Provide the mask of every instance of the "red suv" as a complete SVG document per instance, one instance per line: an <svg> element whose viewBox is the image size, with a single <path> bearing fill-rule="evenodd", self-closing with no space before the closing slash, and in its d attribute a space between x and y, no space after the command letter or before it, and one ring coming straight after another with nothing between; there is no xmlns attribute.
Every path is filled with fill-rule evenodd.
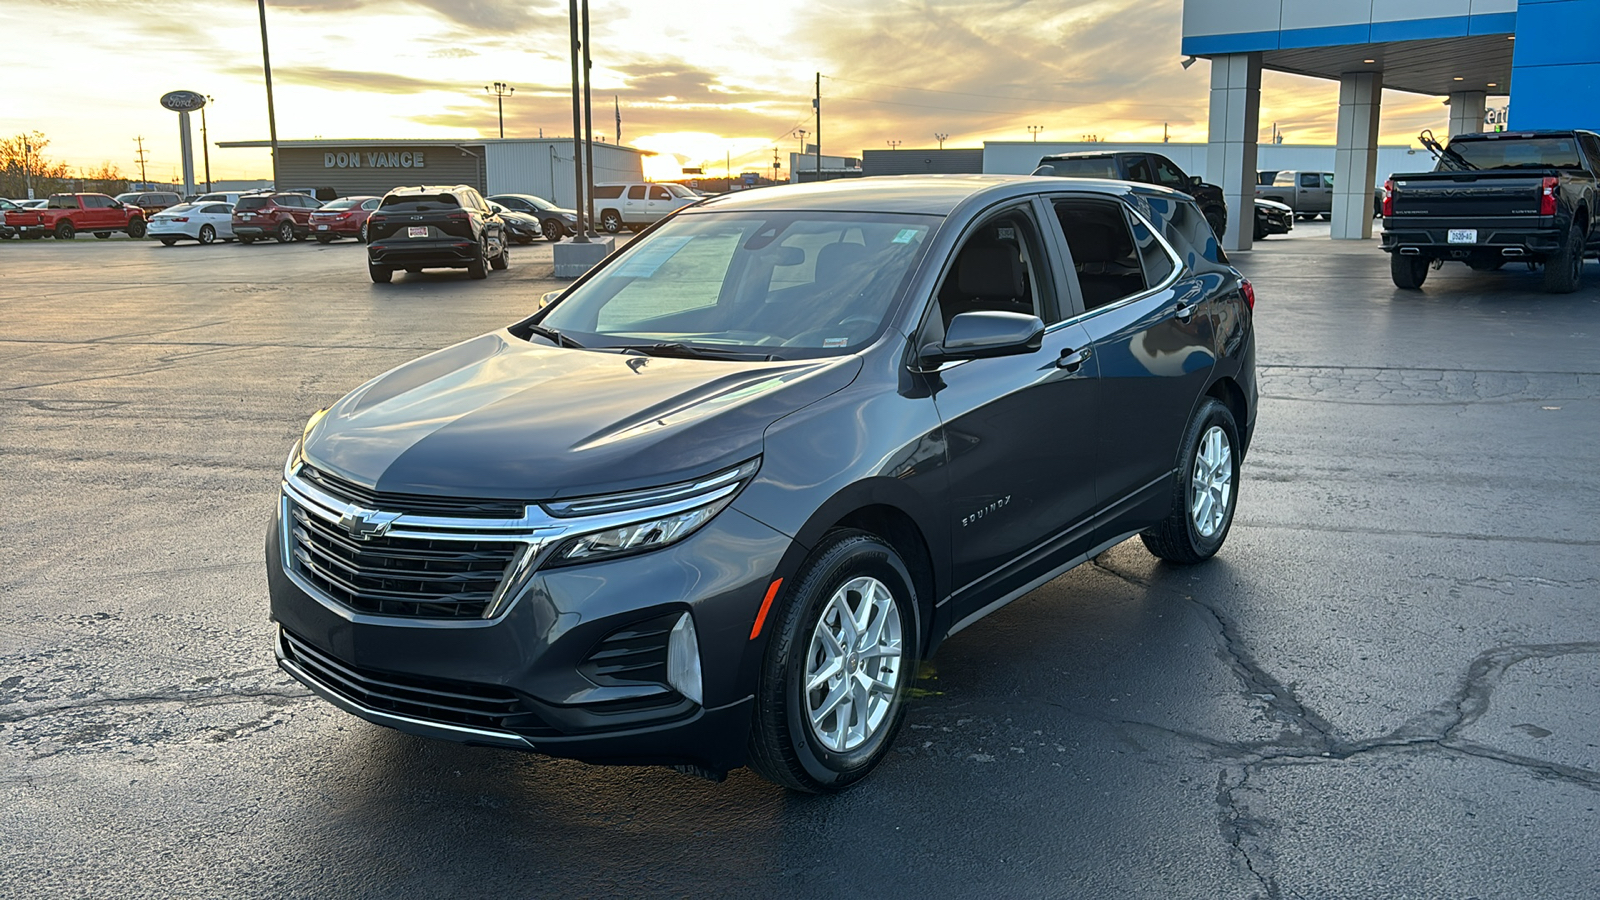
<svg viewBox="0 0 1600 900"><path fill-rule="evenodd" d="M365 243L367 239L366 219L379 205L381 198L374 196L353 196L331 200L310 216L310 224L315 237L320 243L328 243L340 237L353 237Z"/></svg>
<svg viewBox="0 0 1600 900"><path fill-rule="evenodd" d="M232 230L242 244L249 244L259 239L275 237L278 242L285 243L298 239L303 240L312 233L310 219L313 212L322 206L321 202L305 194L286 192L242 197L235 205L232 217Z"/></svg>

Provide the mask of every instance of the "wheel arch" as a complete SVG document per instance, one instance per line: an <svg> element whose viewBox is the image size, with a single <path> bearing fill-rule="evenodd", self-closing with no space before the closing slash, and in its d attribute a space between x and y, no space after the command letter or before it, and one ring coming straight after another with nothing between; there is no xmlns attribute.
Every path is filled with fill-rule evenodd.
<svg viewBox="0 0 1600 900"><path fill-rule="evenodd" d="M1206 392L1205 396L1215 399L1226 407L1232 415L1244 446L1240 448L1241 460L1248 449L1248 443L1253 429L1249 428L1249 404L1243 389L1231 375L1224 375L1213 382Z"/></svg>

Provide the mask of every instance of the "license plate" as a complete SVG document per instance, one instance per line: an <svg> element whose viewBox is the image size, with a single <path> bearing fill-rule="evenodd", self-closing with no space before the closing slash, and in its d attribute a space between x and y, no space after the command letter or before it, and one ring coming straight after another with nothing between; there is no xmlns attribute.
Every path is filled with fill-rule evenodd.
<svg viewBox="0 0 1600 900"><path fill-rule="evenodd" d="M1478 231L1475 229L1450 229L1448 232L1447 241L1451 244L1475 244L1478 240Z"/></svg>
<svg viewBox="0 0 1600 900"><path fill-rule="evenodd" d="M317 226L317 230L324 231L328 230L329 226L326 224L320 224Z"/></svg>
<svg viewBox="0 0 1600 900"><path fill-rule="evenodd" d="M424 238L428 236L430 229L426 226L408 226L407 231L408 238Z"/></svg>

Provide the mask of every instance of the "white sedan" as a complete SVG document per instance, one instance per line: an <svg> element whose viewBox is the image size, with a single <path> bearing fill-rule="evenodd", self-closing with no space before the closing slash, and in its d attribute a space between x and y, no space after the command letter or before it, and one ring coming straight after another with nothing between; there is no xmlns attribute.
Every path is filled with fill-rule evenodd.
<svg viewBox="0 0 1600 900"><path fill-rule="evenodd" d="M229 241L234 239L231 223L233 205L219 202L195 202L166 208L149 220L147 228L148 234L168 247L183 239L193 239L202 244L209 244L219 239Z"/></svg>

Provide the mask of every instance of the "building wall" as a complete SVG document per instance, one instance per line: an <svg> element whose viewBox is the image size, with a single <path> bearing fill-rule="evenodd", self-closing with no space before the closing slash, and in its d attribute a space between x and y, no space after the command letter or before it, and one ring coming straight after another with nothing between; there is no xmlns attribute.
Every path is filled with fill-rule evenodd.
<svg viewBox="0 0 1600 900"><path fill-rule="evenodd" d="M990 142L985 144L983 173L1026 174L1037 168L1039 159L1046 154L1085 151L1136 151L1158 153L1170 159L1187 173L1209 180L1206 163L1208 143L1107 143ZM1275 144L1262 143L1258 147L1258 170L1335 171L1335 150L1334 146ZM1436 162L1427 151L1398 145L1379 146L1375 188L1392 173L1430 171Z"/></svg>
<svg viewBox="0 0 1600 900"><path fill-rule="evenodd" d="M1416 40L1512 32L1516 25L1519 0L1184 0L1182 53L1209 54Z"/></svg>
<svg viewBox="0 0 1600 900"><path fill-rule="evenodd" d="M486 141L486 170L489 194L524 193L542 197L570 209L575 202L576 190L573 157L574 144L571 140L507 140ZM596 183L644 180L641 153L634 149L607 143L594 143L593 150Z"/></svg>
<svg viewBox="0 0 1600 900"><path fill-rule="evenodd" d="M412 144L399 141L392 144L353 144L349 146L279 147L278 189L331 187L340 195L382 195L395 187L426 184L437 185L465 184L484 190L483 144L450 145Z"/></svg>
<svg viewBox="0 0 1600 900"><path fill-rule="evenodd" d="M1600 131L1600 39L1600 0L1524 0L1517 21L1517 40L1513 51L1512 90L1509 127L1514 130L1583 128Z"/></svg>
<svg viewBox="0 0 1600 900"><path fill-rule="evenodd" d="M906 174L955 174L978 173L983 171L983 150L979 148L953 148L949 149L862 150L861 167L863 176L901 175Z"/></svg>

